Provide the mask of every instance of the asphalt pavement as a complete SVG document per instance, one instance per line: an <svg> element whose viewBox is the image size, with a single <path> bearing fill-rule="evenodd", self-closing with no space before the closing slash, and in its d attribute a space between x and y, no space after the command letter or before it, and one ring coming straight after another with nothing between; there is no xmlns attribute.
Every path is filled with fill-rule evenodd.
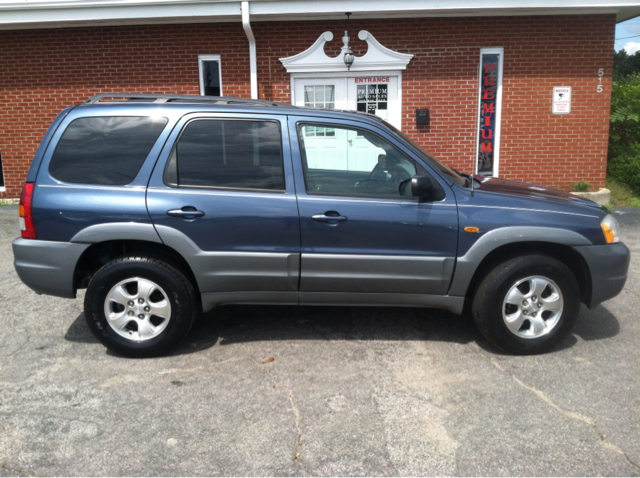
<svg viewBox="0 0 640 478"><path fill-rule="evenodd" d="M630 275L622 294L591 311L583 307L574 333L549 354L525 357L508 356L492 348L479 334L470 320L439 311L407 308L224 306L200 320L180 347L167 357L139 360L112 355L89 333L82 310L82 290L77 301L37 295L19 281L12 264L11 242L18 234L17 206L0 206L0 476L87 475L100 476L137 475L353 475L362 475L633 476L640 474L640 350L640 209L617 209L623 240L633 250Z"/></svg>

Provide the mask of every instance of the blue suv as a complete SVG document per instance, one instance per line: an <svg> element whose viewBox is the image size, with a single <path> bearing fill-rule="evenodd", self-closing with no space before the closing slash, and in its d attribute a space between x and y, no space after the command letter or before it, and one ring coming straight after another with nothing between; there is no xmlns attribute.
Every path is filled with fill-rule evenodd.
<svg viewBox="0 0 640 478"><path fill-rule="evenodd" d="M573 330L581 301L591 308L617 295L625 285L630 250L620 241L617 222L604 208L563 191L520 182L462 174L439 163L391 125L371 114L302 108L256 100L164 95L104 94L61 112L46 134L32 162L19 203L22 236L13 243L15 267L22 281L38 293L75 299L77 289L86 288L84 307L88 327L105 346L123 355L142 357L163 354L186 335L197 315L224 303L439 307L459 314L469 309L481 333L496 346L515 355L547 351Z"/></svg>

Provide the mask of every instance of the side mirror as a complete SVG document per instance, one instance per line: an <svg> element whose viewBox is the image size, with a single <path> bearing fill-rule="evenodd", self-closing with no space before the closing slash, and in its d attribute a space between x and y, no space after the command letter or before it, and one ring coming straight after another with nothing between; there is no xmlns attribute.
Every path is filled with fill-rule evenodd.
<svg viewBox="0 0 640 478"><path fill-rule="evenodd" d="M421 198L422 199L428 199L432 194L433 186L430 178L426 176L420 175L414 175L411 179L411 192L412 196Z"/></svg>

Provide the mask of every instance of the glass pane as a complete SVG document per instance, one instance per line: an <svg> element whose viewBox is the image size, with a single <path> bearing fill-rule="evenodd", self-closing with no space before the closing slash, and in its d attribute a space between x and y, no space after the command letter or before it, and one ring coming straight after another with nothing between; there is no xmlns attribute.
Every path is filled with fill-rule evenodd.
<svg viewBox="0 0 640 478"><path fill-rule="evenodd" d="M61 181L72 183L113 185L125 185L132 182L147 156L167 123L166 118L132 117L90 117L75 120L69 124L61 138L52 157L49 169L52 177Z"/></svg>
<svg viewBox="0 0 640 478"><path fill-rule="evenodd" d="M312 106L315 104L314 87L310 86L305 86L305 96L304 101L305 106Z"/></svg>
<svg viewBox="0 0 640 478"><path fill-rule="evenodd" d="M410 178L416 174L416 165L402 153L374 133L365 130L344 128L327 128L322 125L299 125L299 134L301 138L302 157L306 163L304 168L307 193L393 197L410 196ZM326 135L322 139L312 135L322 130Z"/></svg>
<svg viewBox="0 0 640 478"><path fill-rule="evenodd" d="M278 122L268 121L200 120L189 122L185 128L177 145L178 186L183 187L218 187L244 189L285 190L280 128Z"/></svg>
<svg viewBox="0 0 640 478"><path fill-rule="evenodd" d="M220 85L220 78L219 61L202 61L202 74L201 83L204 89L204 96L220 96L221 92Z"/></svg>
<svg viewBox="0 0 640 478"><path fill-rule="evenodd" d="M333 109L335 106L335 89L334 85L306 85L304 88L304 106L311 107Z"/></svg>

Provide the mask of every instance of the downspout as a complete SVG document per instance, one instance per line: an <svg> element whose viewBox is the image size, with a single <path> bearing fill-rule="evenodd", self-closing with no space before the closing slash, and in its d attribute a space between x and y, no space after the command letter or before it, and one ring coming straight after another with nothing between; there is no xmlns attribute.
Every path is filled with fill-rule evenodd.
<svg viewBox="0 0 640 478"><path fill-rule="evenodd" d="M250 66L250 74L251 96L252 99L258 99L257 67L256 43L249 19L249 1L241 1L242 21L243 27L249 42Z"/></svg>

